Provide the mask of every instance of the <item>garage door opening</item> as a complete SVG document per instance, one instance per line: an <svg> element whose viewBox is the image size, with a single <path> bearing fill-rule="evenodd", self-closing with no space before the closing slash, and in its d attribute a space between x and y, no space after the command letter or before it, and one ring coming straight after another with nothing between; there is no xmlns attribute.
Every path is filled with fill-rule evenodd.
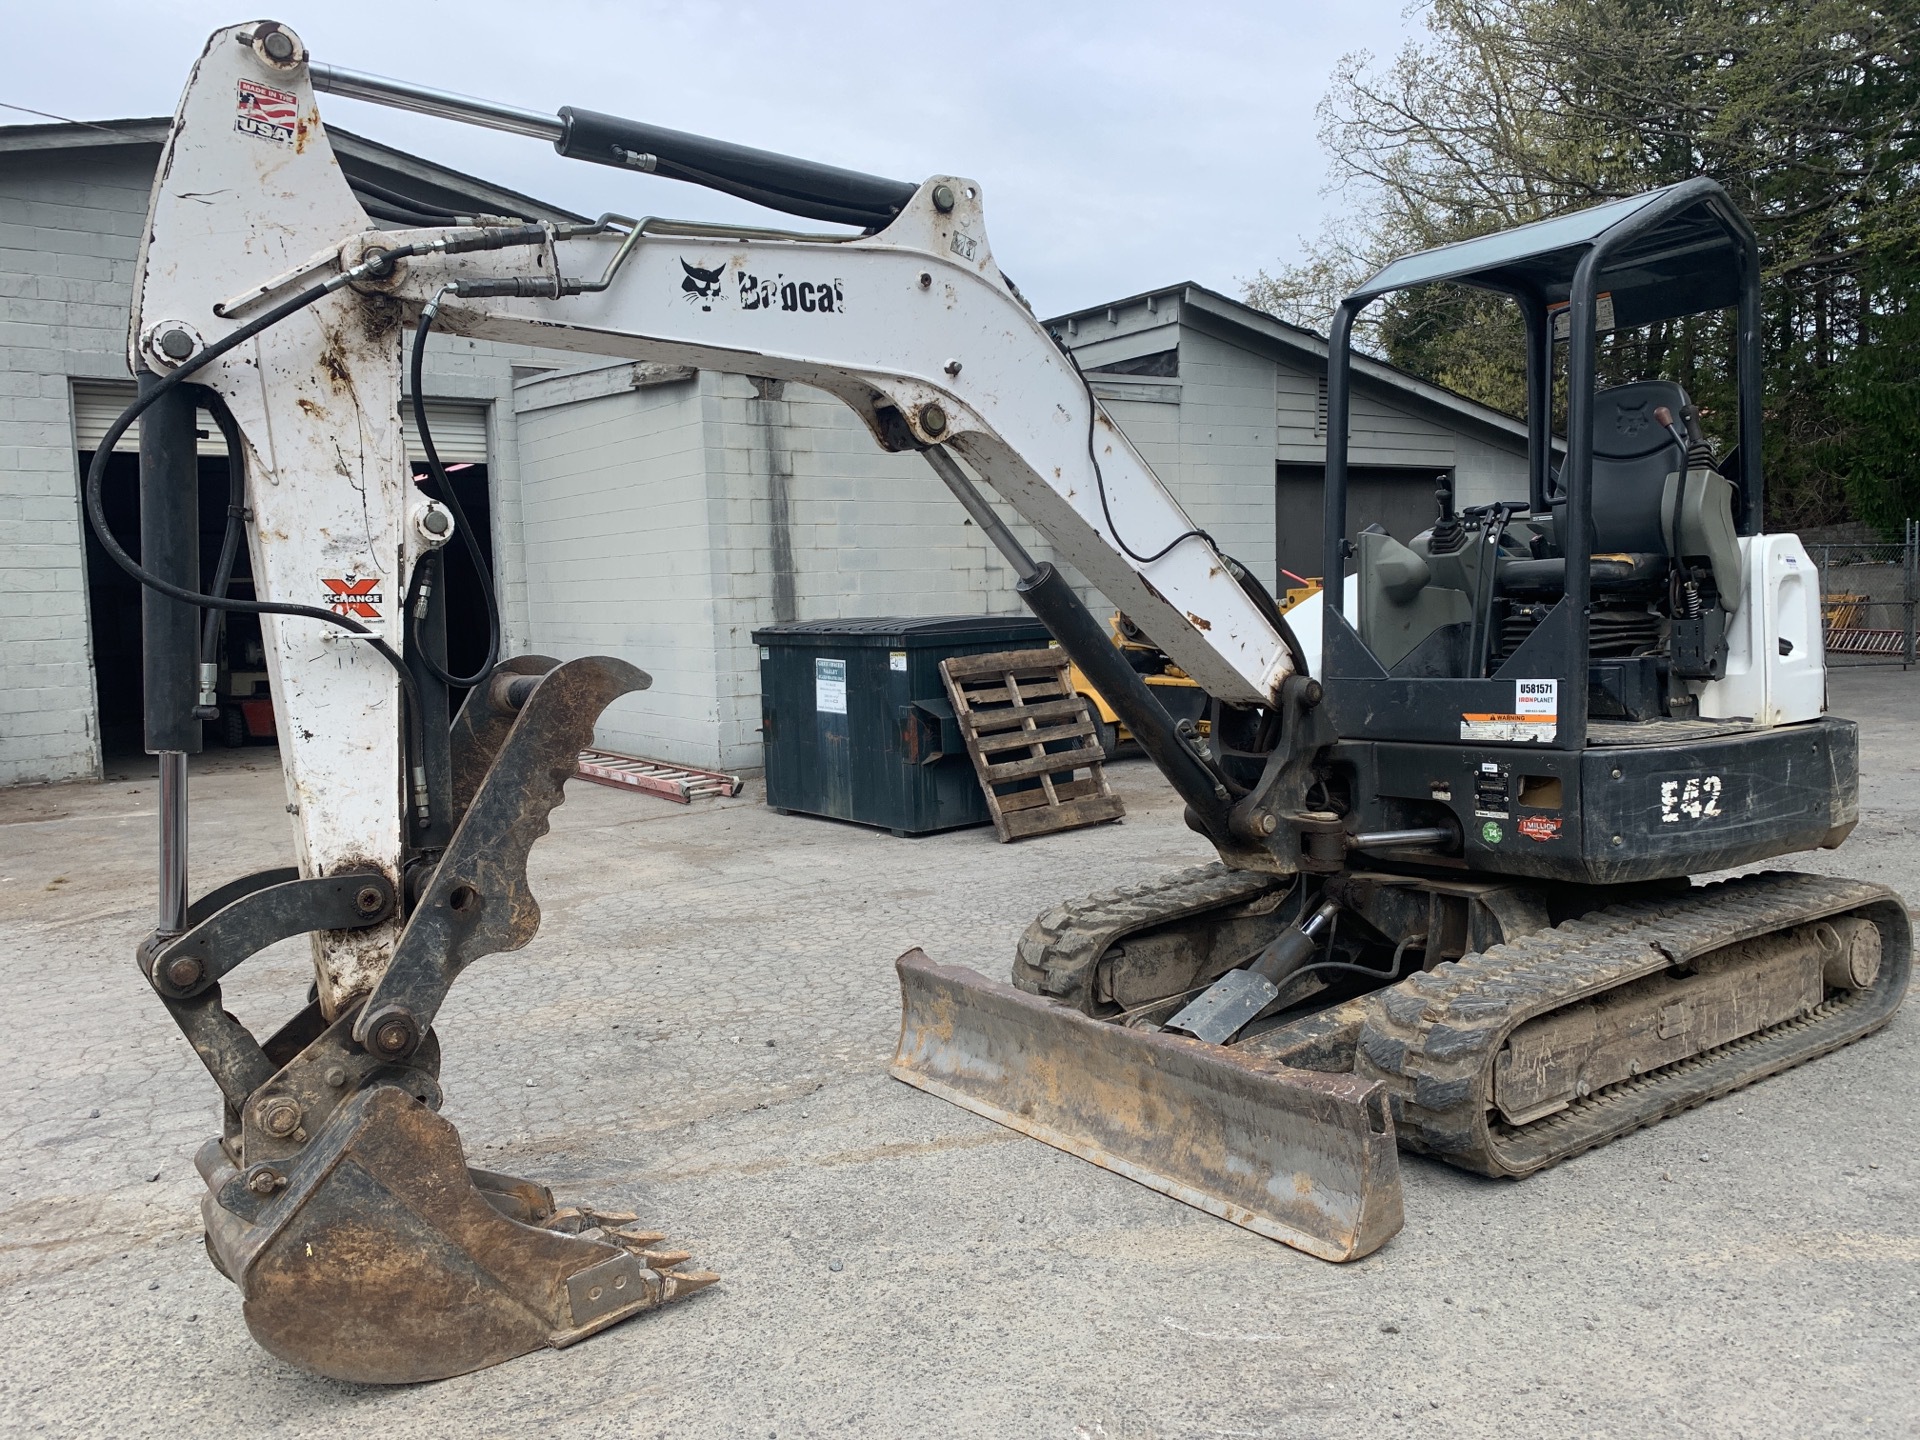
<svg viewBox="0 0 1920 1440"><path fill-rule="evenodd" d="M1397 467L1353 465L1349 467L1347 537L1350 541L1369 525L1376 523L1403 542L1431 527L1437 517L1436 488L1455 483L1451 467ZM1300 577L1319 577L1323 568L1324 465L1280 462L1276 467L1276 552L1280 568ZM1281 586L1293 583L1282 574Z"/></svg>
<svg viewBox="0 0 1920 1440"><path fill-rule="evenodd" d="M144 704L141 587L109 558L88 525L83 527L98 729L105 762L142 754ZM223 619L216 648L221 716L202 732L207 746L272 745L275 737L259 617L229 612ZM484 408L435 404L429 406L429 423L455 493L490 570L493 563ZM449 670L469 675L485 661L487 617L477 568L457 539L446 552ZM229 484L224 442L207 414L199 413L199 544L202 588L210 588L227 520ZM108 462L102 496L109 526L120 546L139 557L138 425L125 434ZM74 387L79 473L84 476L93 460L93 447L135 393L131 384L87 384ZM241 547L229 592L237 598L254 598L250 556ZM417 484L426 469L410 424L407 430Z"/></svg>

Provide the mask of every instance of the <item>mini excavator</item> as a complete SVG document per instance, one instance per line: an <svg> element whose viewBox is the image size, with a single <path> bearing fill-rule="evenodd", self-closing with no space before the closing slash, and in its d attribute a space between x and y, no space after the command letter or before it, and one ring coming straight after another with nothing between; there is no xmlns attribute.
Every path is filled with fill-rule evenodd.
<svg viewBox="0 0 1920 1440"><path fill-rule="evenodd" d="M447 669L444 549L474 541L433 447L419 377L432 331L794 381L838 396L886 450L919 452L1019 575L1018 590L1177 791L1219 862L1048 909L1020 941L1010 984L904 955L899 1078L1248 1228L1332 1261L1368 1254L1400 1227L1399 1145L1493 1176L1519 1176L1854 1040L1885 1022L1904 996L1912 948L1906 909L1880 885L1777 871L1695 885L1691 877L1841 843L1857 821L1857 727L1826 712L1818 576L1794 537L1762 533L1758 261L1753 233L1718 186L1701 179L1395 262L1341 305L1331 327L1323 592L1283 614L1261 582L1187 519L1002 272L987 241L980 186L957 176L898 183L572 107L548 116L320 64L287 26L263 20L213 34L180 101L151 195L128 345L140 393L99 445L84 491L106 551L145 586L147 738L161 777L160 906L138 965L223 1094L222 1128L199 1152L207 1246L263 1347L306 1370L357 1382L431 1381L576 1340L712 1283L636 1217L560 1206L542 1184L472 1168L440 1105L435 1014L467 964L526 945L540 921L525 863L604 707L650 680L626 660L498 655L466 677ZM1402 538L1347 524L1347 444L1354 319L1383 295L1445 281L1509 295L1528 320L1528 495L1456 510L1443 493L1430 529ZM570 158L692 182L838 229L822 233L607 216L569 223L443 213L345 179L320 120L317 90L534 136ZM299 862L188 896L185 762L218 709L215 611L259 614ZM1687 394L1667 380L1598 386L1596 331L1723 309L1736 314L1737 444L1721 459ZM1056 568L1023 549L980 489L994 490L1204 692L1207 726L1176 723ZM309 935L316 980L307 1004L262 1040L222 1008L220 980L267 944ZM220 425L239 485L211 587L196 556L195 408ZM142 553L128 555L103 523L104 458L139 421ZM432 478L414 485L401 416L411 404ZM226 593L239 543L249 546L255 598ZM1552 431L1555 373L1568 396L1564 443Z"/></svg>

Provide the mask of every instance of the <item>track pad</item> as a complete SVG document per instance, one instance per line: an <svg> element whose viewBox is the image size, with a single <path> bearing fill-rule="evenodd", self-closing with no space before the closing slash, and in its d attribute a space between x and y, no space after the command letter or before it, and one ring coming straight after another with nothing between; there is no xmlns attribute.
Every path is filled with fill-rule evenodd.
<svg viewBox="0 0 1920 1440"><path fill-rule="evenodd" d="M261 1346L296 1366L331 1378L360 1383L408 1383L442 1379L492 1365L542 1346L563 1346L630 1316L702 1289L718 1277L674 1268L686 1256L653 1249L660 1236L608 1228L580 1211L551 1212L540 1187L480 1172L477 1189L454 1127L396 1086L375 1085L341 1105L319 1136L283 1169L255 1164L244 1175L204 1152L201 1169L213 1191L202 1203L215 1264L242 1287L247 1325Z"/></svg>

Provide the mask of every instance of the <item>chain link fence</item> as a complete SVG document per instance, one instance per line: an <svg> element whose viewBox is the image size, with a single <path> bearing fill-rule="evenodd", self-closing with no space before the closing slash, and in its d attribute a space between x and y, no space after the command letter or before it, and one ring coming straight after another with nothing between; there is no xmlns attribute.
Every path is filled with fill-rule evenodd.
<svg viewBox="0 0 1920 1440"><path fill-rule="evenodd" d="M1828 665L1899 665L1908 669L1916 664L1916 608L1920 608L1920 520L1907 520L1903 540L1897 542L1812 544L1806 547L1821 576L1825 644Z"/></svg>

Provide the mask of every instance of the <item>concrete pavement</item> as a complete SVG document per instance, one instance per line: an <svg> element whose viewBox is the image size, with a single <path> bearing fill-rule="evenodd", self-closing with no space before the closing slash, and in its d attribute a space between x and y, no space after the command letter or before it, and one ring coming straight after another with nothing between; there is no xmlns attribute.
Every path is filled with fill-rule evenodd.
<svg viewBox="0 0 1920 1440"><path fill-rule="evenodd" d="M1112 770L1130 810L1125 823L1000 847L986 828L920 840L764 811L756 794L685 808L576 783L531 867L546 924L525 952L485 959L460 979L441 1017L448 1108L476 1163L547 1179L564 1198L634 1209L724 1278L711 1292L578 1345L428 1388L366 1391L298 1375L251 1344L235 1292L202 1258L192 1151L216 1126L214 1089L131 966L132 945L150 924L153 782L132 768L110 783L0 792L0 943L14 968L0 1068L0 1430L26 1434L749 1436L1565 1436L1911 1434L1920 1429L1920 1232L1915 1009L1851 1049L1514 1185L1405 1158L1407 1230L1370 1259L1337 1269L1261 1239L900 1085L885 1074L899 1014L891 961L909 946L1004 977L1019 930L1050 901L1210 857L1151 768L1133 761ZM1915 890L1920 827L1920 677L1854 670L1834 676L1834 708L1863 720L1864 822L1845 848L1790 863ZM290 845L274 754L254 749L195 762L195 889L286 858ZM230 1008L259 1029L298 1005L308 978L304 946L291 942L251 960L228 988Z"/></svg>

